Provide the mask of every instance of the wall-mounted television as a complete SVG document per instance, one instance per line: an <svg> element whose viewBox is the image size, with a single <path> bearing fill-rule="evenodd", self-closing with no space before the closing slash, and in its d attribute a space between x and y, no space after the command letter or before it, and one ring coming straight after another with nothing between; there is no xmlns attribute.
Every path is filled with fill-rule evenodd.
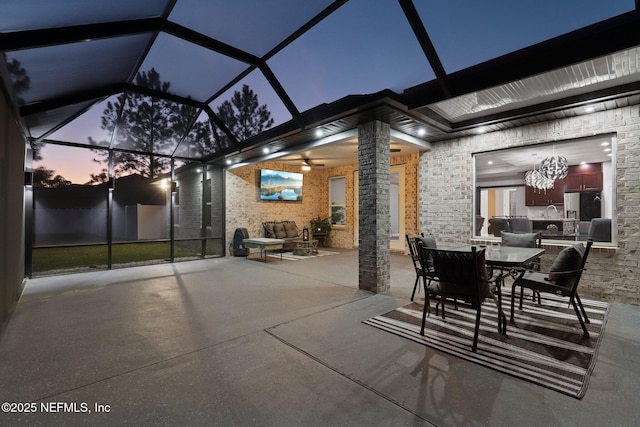
<svg viewBox="0 0 640 427"><path fill-rule="evenodd" d="M260 200L269 201L302 201L303 193L303 173L281 171L265 169L260 169Z"/></svg>

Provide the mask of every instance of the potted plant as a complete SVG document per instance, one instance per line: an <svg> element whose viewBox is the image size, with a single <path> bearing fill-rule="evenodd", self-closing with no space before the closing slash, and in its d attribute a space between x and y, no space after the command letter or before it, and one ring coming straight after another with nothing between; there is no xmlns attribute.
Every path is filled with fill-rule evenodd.
<svg viewBox="0 0 640 427"><path fill-rule="evenodd" d="M311 233L315 235L325 235L329 233L331 229L331 217L323 218L319 217L311 219L310 223L311 225Z"/></svg>

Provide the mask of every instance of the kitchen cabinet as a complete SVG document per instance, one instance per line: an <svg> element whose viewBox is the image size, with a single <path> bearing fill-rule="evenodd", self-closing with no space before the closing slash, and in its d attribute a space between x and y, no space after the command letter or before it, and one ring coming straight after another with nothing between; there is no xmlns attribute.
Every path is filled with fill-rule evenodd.
<svg viewBox="0 0 640 427"><path fill-rule="evenodd" d="M553 188L545 191L526 186L526 206L537 206L560 205L564 205L564 193L602 191L603 185L602 163L591 163L582 165L574 165L569 167L568 175L564 179L556 180Z"/></svg>
<svg viewBox="0 0 640 427"><path fill-rule="evenodd" d="M569 167L569 173L565 179L565 192L599 191L601 191L603 187L603 179L601 165L600 163L593 164L577 165Z"/></svg>
<svg viewBox="0 0 640 427"><path fill-rule="evenodd" d="M537 206L560 205L564 205L565 179L557 180L556 181L553 188L546 190L539 190L529 186L525 187L526 206Z"/></svg>

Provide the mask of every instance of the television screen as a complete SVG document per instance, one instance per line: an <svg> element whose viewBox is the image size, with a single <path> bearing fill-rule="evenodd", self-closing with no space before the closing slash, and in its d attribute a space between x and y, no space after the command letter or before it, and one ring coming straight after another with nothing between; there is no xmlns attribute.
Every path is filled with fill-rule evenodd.
<svg viewBox="0 0 640 427"><path fill-rule="evenodd" d="M279 171L262 169L260 173L260 200L279 201L302 201L303 179L303 173Z"/></svg>

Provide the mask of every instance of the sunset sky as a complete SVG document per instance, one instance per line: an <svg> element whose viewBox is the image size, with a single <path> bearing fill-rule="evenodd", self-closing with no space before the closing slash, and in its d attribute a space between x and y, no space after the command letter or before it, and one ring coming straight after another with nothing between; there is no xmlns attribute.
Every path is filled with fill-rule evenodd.
<svg viewBox="0 0 640 427"><path fill-rule="evenodd" d="M408 88L433 79L434 75L397 1L351 0L266 62L289 95L299 111L303 112L320 104L333 102L348 95L368 94L390 89L398 93ZM450 73L631 10L635 7L634 0L541 0L469 2L415 0L414 2L446 71ZM141 70L157 69L162 80L172 82L171 91L194 98L203 97L201 90L207 91L204 100L222 83L218 75L220 55L162 33L142 63ZM75 183L87 183L90 173L100 173L101 166L91 161L97 155L89 150L48 145L41 151L45 161L33 166L43 165ZM170 19L200 31L219 29L219 38L230 32L222 29L231 24L220 17L219 22L202 19L220 15L213 2L198 0L178 0ZM109 135L100 130L100 118L105 107L104 101L50 136L50 139L86 144L89 136L99 140L109 140ZM219 104L244 84L248 84L258 95L260 103L267 105L273 116L276 126L290 120L291 116L259 70L255 71L210 105L215 112ZM247 66L222 57L225 62L224 75L235 75ZM259 34L242 40L264 55L270 46L259 46ZM247 12L247 25L264 17L265 12L256 8ZM30 70L29 52L17 52L16 56ZM250 3L240 1L232 7L247 10ZM33 84L38 83L39 75L33 74ZM231 44L235 40L222 40Z"/></svg>

